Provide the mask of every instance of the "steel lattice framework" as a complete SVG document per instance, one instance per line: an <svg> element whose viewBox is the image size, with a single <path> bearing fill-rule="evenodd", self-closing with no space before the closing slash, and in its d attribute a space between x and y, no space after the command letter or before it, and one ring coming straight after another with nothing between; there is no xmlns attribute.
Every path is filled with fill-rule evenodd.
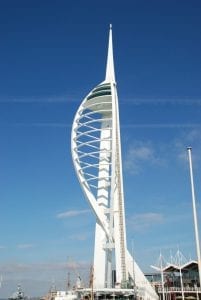
<svg viewBox="0 0 201 300"><path fill-rule="evenodd" d="M138 289L142 288L144 293L153 299L158 297L127 250L123 185L122 172L121 149L119 118L119 111L113 59L112 32L111 27L110 29L107 64L105 80L94 88L83 100L75 116L72 129L72 156L76 172L82 188L87 199L96 217L94 260L94 288L112 288L112 268L115 267L116 273L116 283L125 288L130 280L138 284ZM133 269L135 269L135 277L133 274Z"/></svg>

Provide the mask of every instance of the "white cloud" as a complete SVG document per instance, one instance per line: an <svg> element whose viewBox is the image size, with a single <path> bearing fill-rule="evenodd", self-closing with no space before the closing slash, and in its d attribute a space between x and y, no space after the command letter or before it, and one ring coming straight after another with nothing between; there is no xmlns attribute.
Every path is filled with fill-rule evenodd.
<svg viewBox="0 0 201 300"><path fill-rule="evenodd" d="M201 128L192 127L187 130L183 130L175 139L170 140L168 144L163 143L159 143L155 145L150 141L141 141L135 140L128 145L124 158L124 165L125 171L128 171L131 175L136 175L142 172L144 167L147 166L147 167L154 166L166 167L174 162L178 162L183 164L187 169L188 165L188 160L187 147L190 146L192 147L192 159L194 164L194 168L198 168L200 166L201 158L200 154L201 148Z"/></svg>
<svg viewBox="0 0 201 300"><path fill-rule="evenodd" d="M87 239L88 238L88 234L86 233L82 233L84 234L79 234L71 235L69 238L73 240L83 241Z"/></svg>
<svg viewBox="0 0 201 300"><path fill-rule="evenodd" d="M191 129L200 130L201 128L201 123L144 123L136 124L138 123L132 124L134 123L126 124L123 123L121 126L123 128L153 128L159 129L157 128L168 129L174 129L176 128L181 129L179 128L187 129Z"/></svg>
<svg viewBox="0 0 201 300"><path fill-rule="evenodd" d="M199 98L192 98L188 97L182 98L175 97L159 98L136 98L130 97L125 98L125 96L121 104L129 104L138 106L141 105L170 105L191 106L201 106L201 99ZM78 95L73 94L71 95L53 95L41 97L36 97L32 96L13 98L15 97L4 98L0 98L0 103L31 103L56 103L71 102L75 102L80 101L76 99L78 99Z"/></svg>
<svg viewBox="0 0 201 300"><path fill-rule="evenodd" d="M34 247L34 245L32 244L21 244L17 245L17 248L20 249L29 249Z"/></svg>
<svg viewBox="0 0 201 300"><path fill-rule="evenodd" d="M194 129L190 131L186 134L186 140L191 143L191 142L195 142L194 141L201 138L201 134L200 130Z"/></svg>
<svg viewBox="0 0 201 300"><path fill-rule="evenodd" d="M87 209L88 210L71 210L57 214L56 218L57 217L59 219L74 217L76 217L80 215L89 213L91 211Z"/></svg>
<svg viewBox="0 0 201 300"><path fill-rule="evenodd" d="M61 96L56 96L52 95L54 96L36 97L32 96L15 98L9 97L11 98L0 98L0 103L24 103L28 104L39 103L61 103L76 102L76 100L77 96L73 95L69 96L65 95Z"/></svg>
<svg viewBox="0 0 201 300"><path fill-rule="evenodd" d="M124 166L126 171L128 171L132 174L138 174L142 169L142 167L143 163L150 164L154 165L163 163L162 162L162 160L156 157L155 151L151 143L148 142L134 141L128 148L127 152L125 156Z"/></svg>
<svg viewBox="0 0 201 300"><path fill-rule="evenodd" d="M45 123L38 122L26 123L22 123L17 122L13 123L2 123L0 124L4 126L15 127L48 127L65 128L70 127L71 129L72 125L73 124L66 123L47 122L46 123L44 122Z"/></svg>
<svg viewBox="0 0 201 300"><path fill-rule="evenodd" d="M179 138L174 141L174 149L175 147L177 157L180 162L185 163L186 166L188 166L187 162L188 160L187 150L186 150L188 146L191 146L192 148L192 155L193 161L197 161L196 162L200 161L201 141L201 130L196 128L193 129L188 131L182 134Z"/></svg>
<svg viewBox="0 0 201 300"><path fill-rule="evenodd" d="M188 97L182 98L174 97L168 98L124 98L123 104L124 103L138 106L141 105L171 105L190 106L201 106L201 99L199 98L192 98Z"/></svg>
<svg viewBox="0 0 201 300"><path fill-rule="evenodd" d="M45 263L20 263L16 263L0 264L0 268L3 273L11 273L14 275L15 272L40 272L41 270L45 271L52 270L52 271L56 270L60 270L73 269L77 268L78 269L88 269L89 267L89 262L85 261L67 261L69 262L65 262Z"/></svg>
<svg viewBox="0 0 201 300"><path fill-rule="evenodd" d="M163 214L151 212L147 212L147 213L133 215L128 222L129 222L129 226L132 226L133 230L143 232L141 231L145 231L150 228L150 226L156 225L164 223L165 220Z"/></svg>
<svg viewBox="0 0 201 300"><path fill-rule="evenodd" d="M122 123L120 128L145 128L160 129L158 128L165 129L176 129L174 128L181 129L195 129L200 130L201 128L201 123L139 123L141 124L136 123L132 123L128 124ZM49 122L33 122L29 123L15 122L13 123L2 123L0 124L4 126L17 127L50 127L65 128L72 127L72 124L70 123Z"/></svg>

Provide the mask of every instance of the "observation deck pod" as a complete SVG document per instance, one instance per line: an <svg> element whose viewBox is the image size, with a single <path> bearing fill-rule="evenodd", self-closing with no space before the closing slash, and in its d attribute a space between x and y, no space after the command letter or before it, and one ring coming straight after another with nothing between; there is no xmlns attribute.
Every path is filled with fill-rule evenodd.
<svg viewBox="0 0 201 300"><path fill-rule="evenodd" d="M101 83L95 88L94 88L86 98L86 100L84 104L83 102L83 107L86 109L88 109L97 113L100 113L103 117L106 116L111 116L112 110L112 101L111 88L111 84L109 83Z"/></svg>

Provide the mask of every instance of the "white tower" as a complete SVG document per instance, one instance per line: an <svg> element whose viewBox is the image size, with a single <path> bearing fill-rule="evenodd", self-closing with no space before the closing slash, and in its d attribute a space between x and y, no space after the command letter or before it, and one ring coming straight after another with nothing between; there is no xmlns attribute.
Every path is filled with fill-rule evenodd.
<svg viewBox="0 0 201 300"><path fill-rule="evenodd" d="M76 172L82 188L87 199L96 217L94 260L94 288L112 288L112 269L116 269L116 282L123 288L127 288L129 280L132 281L135 276L135 283L138 289L139 294L145 299L157 299L158 297L153 289L127 250L124 201L124 197L122 173L121 144L120 133L118 100L114 69L112 37L112 27L110 26L108 53L105 80L94 88L83 100L75 116L72 129L72 156ZM136 274L133 276L133 268Z"/></svg>

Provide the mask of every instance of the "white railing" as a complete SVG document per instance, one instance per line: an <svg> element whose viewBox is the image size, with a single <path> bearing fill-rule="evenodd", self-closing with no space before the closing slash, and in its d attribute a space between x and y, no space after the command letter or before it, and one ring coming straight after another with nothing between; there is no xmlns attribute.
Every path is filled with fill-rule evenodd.
<svg viewBox="0 0 201 300"><path fill-rule="evenodd" d="M201 288L199 287L185 287L184 285L183 290L185 293L192 292L201 293ZM181 292L181 287L164 287L164 292L166 293L177 292ZM158 293L162 293L162 289L160 286L158 289Z"/></svg>

